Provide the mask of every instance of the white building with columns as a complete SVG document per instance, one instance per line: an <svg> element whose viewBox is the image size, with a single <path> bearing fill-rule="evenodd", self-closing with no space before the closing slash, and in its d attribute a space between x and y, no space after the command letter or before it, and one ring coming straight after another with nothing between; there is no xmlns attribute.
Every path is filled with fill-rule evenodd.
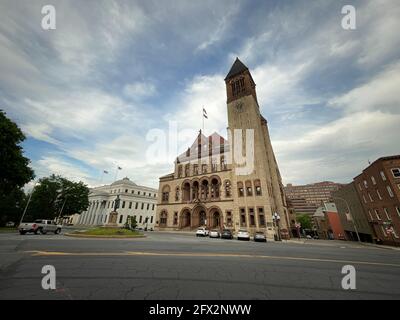
<svg viewBox="0 0 400 320"><path fill-rule="evenodd" d="M106 185L90 189L89 197L89 209L81 214L78 221L77 225L86 225L101 226L107 224L110 212L114 211L115 200L119 195L120 202L117 210L118 214L117 221L118 226L124 226L127 220L128 216L135 217L139 228L143 228L154 229L157 198L157 190L152 188L138 185L126 177L116 181L110 185Z"/></svg>

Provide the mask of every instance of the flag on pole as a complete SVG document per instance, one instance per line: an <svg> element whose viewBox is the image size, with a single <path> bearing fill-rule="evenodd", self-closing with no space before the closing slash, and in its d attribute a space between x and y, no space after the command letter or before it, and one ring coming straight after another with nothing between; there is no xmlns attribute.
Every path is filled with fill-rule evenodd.
<svg viewBox="0 0 400 320"><path fill-rule="evenodd" d="M105 170L103 170L103 172L104 174L108 174L109 172Z"/></svg>
<svg viewBox="0 0 400 320"><path fill-rule="evenodd" d="M203 117L207 119L208 119L208 116L206 111L204 107L203 108Z"/></svg>

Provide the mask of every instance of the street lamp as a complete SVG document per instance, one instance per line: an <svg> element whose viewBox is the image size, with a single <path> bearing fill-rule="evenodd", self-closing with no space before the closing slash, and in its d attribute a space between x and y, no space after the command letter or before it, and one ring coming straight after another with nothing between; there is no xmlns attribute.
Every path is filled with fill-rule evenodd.
<svg viewBox="0 0 400 320"><path fill-rule="evenodd" d="M35 187L40 185L39 181L35 182L30 194L24 210L20 220L19 224L20 226L26 213L31 200L32 195L34 191Z"/></svg>
<svg viewBox="0 0 400 320"><path fill-rule="evenodd" d="M350 209L348 202L343 198L339 197L332 197L330 198L339 200L343 201L346 204L347 210L349 214L352 221L353 226L357 236L358 242L361 242L358 230L353 217L351 212ZM326 210L326 205L324 202L324 204Z"/></svg>
<svg viewBox="0 0 400 320"><path fill-rule="evenodd" d="M273 219L275 227L275 233L276 231L276 225L278 228L277 237L277 241L281 241L280 231L280 227L279 223L281 218L280 217L278 213L276 212L274 213L273 214Z"/></svg>

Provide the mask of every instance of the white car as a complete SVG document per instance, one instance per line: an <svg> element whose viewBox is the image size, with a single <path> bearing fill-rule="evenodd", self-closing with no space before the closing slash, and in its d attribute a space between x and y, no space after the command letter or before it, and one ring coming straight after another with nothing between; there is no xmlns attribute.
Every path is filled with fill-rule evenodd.
<svg viewBox="0 0 400 320"><path fill-rule="evenodd" d="M218 230L211 230L209 234L209 237L212 238L220 238L220 234Z"/></svg>
<svg viewBox="0 0 400 320"><path fill-rule="evenodd" d="M201 227L197 229L196 234L197 237L201 236L205 237L209 235L209 231L208 229L204 227Z"/></svg>
<svg viewBox="0 0 400 320"><path fill-rule="evenodd" d="M250 235L248 231L242 229L238 231L237 238L239 240L244 240L249 241L250 239Z"/></svg>

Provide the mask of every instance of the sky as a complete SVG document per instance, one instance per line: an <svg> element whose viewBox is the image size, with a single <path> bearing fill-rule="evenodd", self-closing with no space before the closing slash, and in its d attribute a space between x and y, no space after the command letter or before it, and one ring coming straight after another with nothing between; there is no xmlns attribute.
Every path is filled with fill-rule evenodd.
<svg viewBox="0 0 400 320"><path fill-rule="evenodd" d="M227 118L225 85L224 79L237 56L248 66L257 85L258 100L262 113L268 122L272 143L284 183L302 184L328 180L343 183L349 182L371 162L382 156L400 154L400 18L400 2L396 0L350 1L223 1L150 1L73 1L1 0L0 5L0 108L21 127L27 138L22 145L38 178L54 173L93 186L112 182L116 178L128 177L138 184L158 188L158 178L173 171L173 159L192 143L202 125L202 107L206 108L205 132L208 136L215 131L226 137ZM52 4L56 10L56 30L42 29L42 6ZM352 4L356 10L356 30L342 29L342 6ZM164 137L168 155L158 156L151 152L158 137Z"/></svg>

